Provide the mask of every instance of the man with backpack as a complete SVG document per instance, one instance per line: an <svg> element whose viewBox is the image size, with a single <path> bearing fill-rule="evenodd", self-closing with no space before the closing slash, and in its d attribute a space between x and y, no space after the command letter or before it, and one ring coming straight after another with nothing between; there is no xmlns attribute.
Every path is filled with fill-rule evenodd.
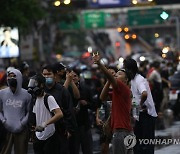
<svg viewBox="0 0 180 154"><path fill-rule="evenodd" d="M33 147L35 154L49 154L53 152L53 154L59 154L59 149L58 138L55 129L55 125L54 123L64 116L53 96L49 95L44 92L45 84L45 78L40 74L36 75L30 79L28 87L31 89L33 94L35 95L36 99L33 109L33 113L35 113L36 121L36 127L34 128L36 136L36 138L33 144Z"/></svg>
<svg viewBox="0 0 180 154"><path fill-rule="evenodd" d="M46 87L45 91L53 96L55 96L54 97L58 104L61 108L64 116L63 119L62 119L57 122L57 129L59 140L60 150L60 154L69 154L69 139L74 132L77 127L77 125L76 121L73 116L71 110L72 102L71 97L67 89L63 86L60 84L55 82L55 71L52 65L47 65L42 69L42 73L46 80Z"/></svg>

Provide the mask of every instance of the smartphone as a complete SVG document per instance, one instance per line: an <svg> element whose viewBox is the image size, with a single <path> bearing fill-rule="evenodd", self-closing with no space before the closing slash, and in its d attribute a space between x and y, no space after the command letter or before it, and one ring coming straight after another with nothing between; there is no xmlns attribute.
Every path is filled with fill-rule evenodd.
<svg viewBox="0 0 180 154"><path fill-rule="evenodd" d="M95 54L95 52L93 52L93 56L99 55L99 54L98 50Z"/></svg>

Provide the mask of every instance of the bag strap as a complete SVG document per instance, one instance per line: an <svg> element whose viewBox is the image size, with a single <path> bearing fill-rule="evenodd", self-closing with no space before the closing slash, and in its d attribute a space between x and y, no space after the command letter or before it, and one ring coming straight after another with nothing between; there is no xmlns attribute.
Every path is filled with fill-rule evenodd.
<svg viewBox="0 0 180 154"><path fill-rule="evenodd" d="M52 114L49 108L48 102L48 98L50 95L46 93L44 97L44 104L47 110Z"/></svg>

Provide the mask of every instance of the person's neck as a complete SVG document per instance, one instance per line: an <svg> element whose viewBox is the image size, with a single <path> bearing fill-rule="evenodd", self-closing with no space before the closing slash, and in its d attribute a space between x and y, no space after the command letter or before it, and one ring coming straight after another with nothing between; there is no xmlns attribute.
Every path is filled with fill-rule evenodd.
<svg viewBox="0 0 180 154"><path fill-rule="evenodd" d="M57 83L55 82L51 85L46 85L47 88L50 89L53 87L55 87L53 86Z"/></svg>

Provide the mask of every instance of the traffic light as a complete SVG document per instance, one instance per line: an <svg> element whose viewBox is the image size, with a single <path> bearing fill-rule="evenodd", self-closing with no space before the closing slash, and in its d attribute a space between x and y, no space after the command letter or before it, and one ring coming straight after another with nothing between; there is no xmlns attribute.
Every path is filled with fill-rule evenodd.
<svg viewBox="0 0 180 154"><path fill-rule="evenodd" d="M116 47L120 47L120 42L118 41L116 41L115 45Z"/></svg>

